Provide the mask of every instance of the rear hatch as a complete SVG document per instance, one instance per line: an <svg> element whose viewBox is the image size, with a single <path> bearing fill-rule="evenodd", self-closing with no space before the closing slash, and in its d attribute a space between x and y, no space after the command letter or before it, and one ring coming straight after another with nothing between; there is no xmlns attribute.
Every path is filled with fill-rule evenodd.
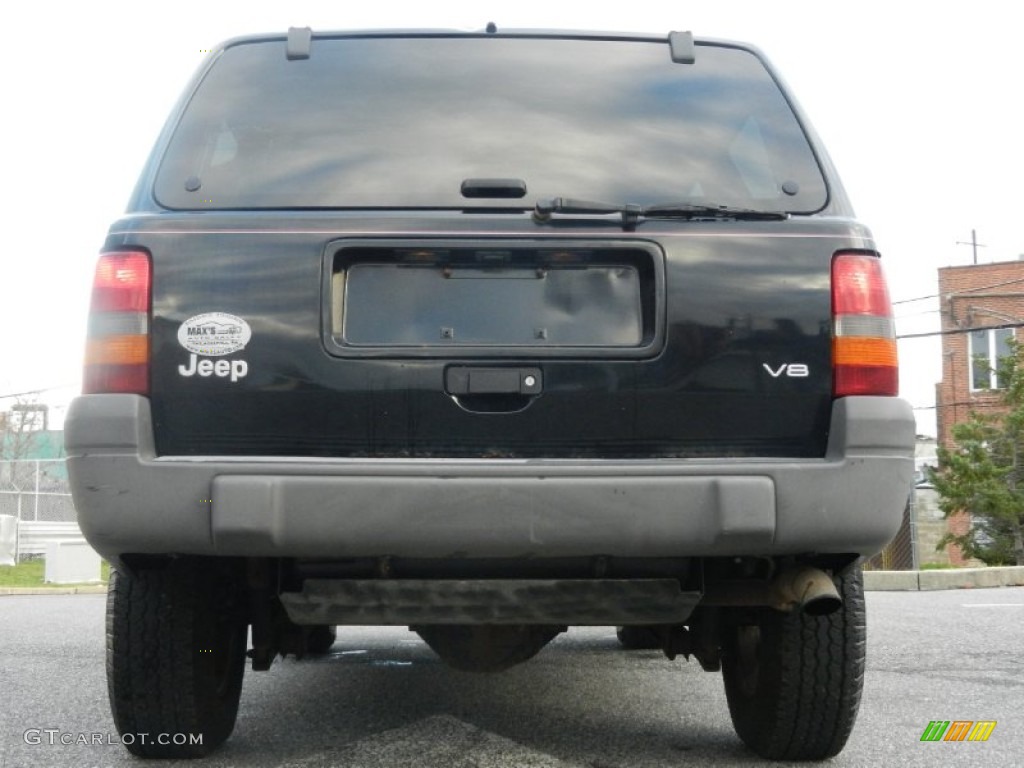
<svg viewBox="0 0 1024 768"><path fill-rule="evenodd" d="M579 457L820 456L824 453L832 395L830 263L835 252L872 249L869 233L849 218L842 192L797 113L756 51L677 36L667 39L515 34L488 35L413 34L315 37L306 49L300 36L241 40L214 55L162 137L128 215L111 229L108 250L144 249L152 258L151 399L161 455L243 455L337 457Z"/></svg>

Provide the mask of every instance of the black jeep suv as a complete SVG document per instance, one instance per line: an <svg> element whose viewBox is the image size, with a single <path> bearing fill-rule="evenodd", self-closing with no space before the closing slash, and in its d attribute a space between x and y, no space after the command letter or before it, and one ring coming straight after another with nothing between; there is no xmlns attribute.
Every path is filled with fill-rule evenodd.
<svg viewBox="0 0 1024 768"><path fill-rule="evenodd" d="M83 394L67 416L67 453L80 524L91 544L114 564L108 611L108 671L114 720L123 734L190 734L183 744L133 738L128 749L149 756L196 756L217 747L234 728L250 627L252 668L266 670L277 655L325 652L340 625L409 625L455 667L490 672L524 661L570 625L617 625L622 643L693 655L707 671L721 670L736 731L755 752L773 758L824 758L841 750L854 723L863 678L865 618L859 561L880 549L898 528L911 483L914 424L909 405L897 396L897 364L890 304L875 242L853 212L824 149L764 58L749 46L674 33L655 36L496 30L313 33L308 29L231 40L209 55L161 134L124 215L109 231L95 276Z"/></svg>

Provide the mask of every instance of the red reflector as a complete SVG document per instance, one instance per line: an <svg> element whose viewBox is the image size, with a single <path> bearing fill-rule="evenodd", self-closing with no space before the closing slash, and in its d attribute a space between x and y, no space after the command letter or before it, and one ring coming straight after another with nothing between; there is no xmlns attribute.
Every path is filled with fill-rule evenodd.
<svg viewBox="0 0 1024 768"><path fill-rule="evenodd" d="M897 396L899 387L898 376L898 368L894 366L871 366L837 365L834 369L834 376L833 385L836 396L864 395L887 396Z"/></svg>
<svg viewBox="0 0 1024 768"><path fill-rule="evenodd" d="M150 278L150 261L147 253L134 251L102 253L96 268L92 295L91 312L127 311L148 312L149 308Z"/></svg>
<svg viewBox="0 0 1024 768"><path fill-rule="evenodd" d="M136 365L86 365L84 374L82 390L84 394L127 393L144 395L148 394L148 364Z"/></svg>
<svg viewBox="0 0 1024 768"><path fill-rule="evenodd" d="M842 253L834 258L832 268L832 295L834 315L860 315L891 316L891 307L889 293L878 257L855 253Z"/></svg>

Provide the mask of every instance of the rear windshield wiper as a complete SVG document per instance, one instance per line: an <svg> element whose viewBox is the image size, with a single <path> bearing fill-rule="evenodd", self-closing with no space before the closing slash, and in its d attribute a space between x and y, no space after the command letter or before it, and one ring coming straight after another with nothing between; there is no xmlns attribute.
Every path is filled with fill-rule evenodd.
<svg viewBox="0 0 1024 768"><path fill-rule="evenodd" d="M785 211L768 211L719 205L692 204L683 202L648 205L629 204L621 205L608 203L577 200L559 197L536 202L533 215L537 222L548 222L554 214L577 215L597 215L618 214L621 218L623 229L630 229L643 219L662 219L681 218L685 219L706 218L727 218L747 220L782 220L789 217Z"/></svg>

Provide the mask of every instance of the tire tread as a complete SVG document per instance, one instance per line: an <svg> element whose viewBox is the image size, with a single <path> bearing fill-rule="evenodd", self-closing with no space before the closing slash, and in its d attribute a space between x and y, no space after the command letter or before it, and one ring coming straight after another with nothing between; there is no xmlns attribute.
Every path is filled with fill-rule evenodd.
<svg viewBox="0 0 1024 768"><path fill-rule="evenodd" d="M115 725L120 734L202 734L202 744L161 744L135 737L124 746L136 756L166 758L189 758L205 756L228 738L235 724L243 670L244 637L239 648L237 633L224 643L213 628L221 621L233 621L231 592L222 585L231 581L219 571L183 563L164 568L140 570L131 575L114 570L109 584L106 618L106 660L109 698ZM200 646L210 645L209 654L227 654L228 679L222 691L208 672L212 659L200 656Z"/></svg>
<svg viewBox="0 0 1024 768"><path fill-rule="evenodd" d="M853 567L836 580L844 606L829 616L813 616L798 612L783 614L767 609L760 614L761 646L758 652L759 678L754 696L745 695L738 679L740 672L733 650L727 647L722 663L730 712L738 735L756 753L769 759L818 760L834 756L844 747L854 725L863 687L866 639L862 577L859 567Z"/></svg>

